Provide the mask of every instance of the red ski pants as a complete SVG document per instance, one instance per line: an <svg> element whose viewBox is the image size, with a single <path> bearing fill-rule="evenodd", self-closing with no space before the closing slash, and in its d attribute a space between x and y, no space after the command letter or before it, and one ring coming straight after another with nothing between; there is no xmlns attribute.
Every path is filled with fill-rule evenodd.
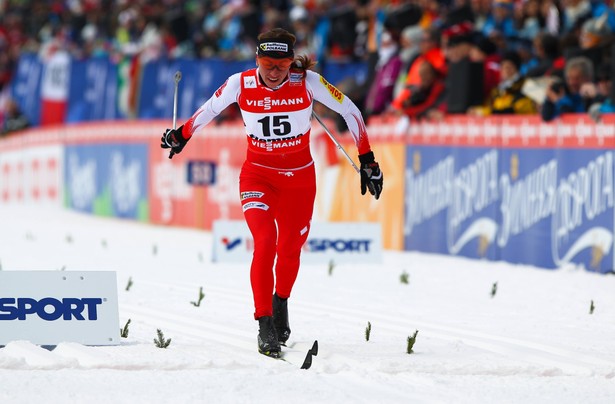
<svg viewBox="0 0 615 404"><path fill-rule="evenodd" d="M245 161L240 174L240 195L245 219L254 239L254 250L250 274L255 307L255 318L272 315L272 297L274 289L280 298L289 298L298 273L301 249L308 236L316 191L315 171L313 163L306 167L292 170L267 168Z"/></svg>

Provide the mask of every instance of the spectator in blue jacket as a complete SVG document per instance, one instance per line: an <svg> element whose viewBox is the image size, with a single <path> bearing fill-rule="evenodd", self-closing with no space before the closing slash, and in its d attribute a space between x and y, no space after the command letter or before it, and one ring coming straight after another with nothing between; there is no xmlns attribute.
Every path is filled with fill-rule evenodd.
<svg viewBox="0 0 615 404"><path fill-rule="evenodd" d="M564 72L564 83L560 80L556 80L548 87L546 99L542 106L541 115L544 121L550 121L564 113L582 113L587 111L587 103L592 100L587 100L584 96L581 90L584 85L593 82L594 69L593 64L588 58L581 56L567 60Z"/></svg>
<svg viewBox="0 0 615 404"><path fill-rule="evenodd" d="M482 29L485 36L490 37L497 33L501 34L506 38L514 38L518 37L518 33L515 24L513 12L514 12L514 2L511 0L494 0L492 11L488 16Z"/></svg>

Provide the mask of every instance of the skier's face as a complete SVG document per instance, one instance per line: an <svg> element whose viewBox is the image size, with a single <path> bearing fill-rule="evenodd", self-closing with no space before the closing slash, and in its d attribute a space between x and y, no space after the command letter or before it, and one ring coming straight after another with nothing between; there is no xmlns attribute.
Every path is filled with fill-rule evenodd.
<svg viewBox="0 0 615 404"><path fill-rule="evenodd" d="M256 60L257 62L259 73L266 86L272 88L279 86L287 76L291 65L293 61L292 59L276 59L268 57L258 57Z"/></svg>

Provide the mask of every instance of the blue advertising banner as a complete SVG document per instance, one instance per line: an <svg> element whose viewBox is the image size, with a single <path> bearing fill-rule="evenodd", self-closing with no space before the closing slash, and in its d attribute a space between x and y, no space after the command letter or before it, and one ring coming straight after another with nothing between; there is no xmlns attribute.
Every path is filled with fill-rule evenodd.
<svg viewBox="0 0 615 404"><path fill-rule="evenodd" d="M603 272L613 269L614 194L614 154L612 150L573 150L565 149L560 151L558 171L558 178L555 205L551 219L551 253L554 264L561 265L571 261L584 264L588 270Z"/></svg>
<svg viewBox="0 0 615 404"><path fill-rule="evenodd" d="M66 122L76 122L119 119L117 94L118 86L118 66L106 58L92 58L81 61L73 61L71 67L71 73Z"/></svg>
<svg viewBox="0 0 615 404"><path fill-rule="evenodd" d="M154 118L171 119L173 112L174 77L176 72L180 70L182 77L178 87L178 119L184 120L189 118L215 91L230 75L254 67L254 61L247 61L239 62L219 60L177 60L173 61L150 63L144 66L143 71L138 116L147 119Z"/></svg>
<svg viewBox="0 0 615 404"><path fill-rule="evenodd" d="M553 212L558 179L558 157L556 149L500 149L500 168L498 186L500 197L498 202L499 224L497 239L497 244L501 249L501 259L516 263L531 263L538 266L549 268L557 267L549 253L551 245L551 221Z"/></svg>
<svg viewBox="0 0 615 404"><path fill-rule="evenodd" d="M546 268L558 268L570 263L580 265L591 271L607 272L613 269L614 184L614 151L602 149L501 148L428 146L409 146L406 171L404 249L465 256L475 258L501 259L509 262L534 265Z"/></svg>
<svg viewBox="0 0 615 404"><path fill-rule="evenodd" d="M149 220L148 203L148 148L146 144L104 144L102 145L76 145L66 146L64 163L65 205L70 208L80 211L105 216L111 216L134 219L145 221Z"/></svg>
<svg viewBox="0 0 615 404"><path fill-rule="evenodd" d="M20 57L16 70L11 82L11 90L12 96L28 119L33 126L39 125L40 121L41 99L41 81L43 70L43 65L36 54L28 53L23 53Z"/></svg>
<svg viewBox="0 0 615 404"><path fill-rule="evenodd" d="M404 238L406 249L493 259L498 259L498 251L494 243L497 229L498 173L498 153L496 149L481 148L460 150L450 147L432 147L410 146L408 150L406 173Z"/></svg>
<svg viewBox="0 0 615 404"><path fill-rule="evenodd" d="M255 67L255 60L231 61L219 59L196 60L178 59L150 62L144 66L140 76L138 97L137 117L144 119L172 119L173 110L174 76L178 70L182 73L178 94L178 118L182 120L188 119L196 109L201 106L230 75ZM70 60L69 88L65 121L73 123L77 122L120 119L125 118L126 111L120 112L120 101L118 95L121 86L118 79L118 65L105 56L83 60ZM20 58L16 73L12 81L12 94L32 124L37 127L41 122L41 82L44 66L36 54L24 54ZM363 83L367 78L367 67L365 63L331 62L322 66L324 76L335 85L351 75L356 83Z"/></svg>

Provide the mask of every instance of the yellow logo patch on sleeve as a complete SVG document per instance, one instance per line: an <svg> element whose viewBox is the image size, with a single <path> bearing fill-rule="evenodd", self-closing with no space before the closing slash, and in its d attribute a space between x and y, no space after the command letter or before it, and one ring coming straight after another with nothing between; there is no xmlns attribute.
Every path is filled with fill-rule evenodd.
<svg viewBox="0 0 615 404"><path fill-rule="evenodd" d="M333 98L339 102L341 104L344 98L344 94L340 91L334 86L328 82L321 76L320 80L321 82L327 89Z"/></svg>

